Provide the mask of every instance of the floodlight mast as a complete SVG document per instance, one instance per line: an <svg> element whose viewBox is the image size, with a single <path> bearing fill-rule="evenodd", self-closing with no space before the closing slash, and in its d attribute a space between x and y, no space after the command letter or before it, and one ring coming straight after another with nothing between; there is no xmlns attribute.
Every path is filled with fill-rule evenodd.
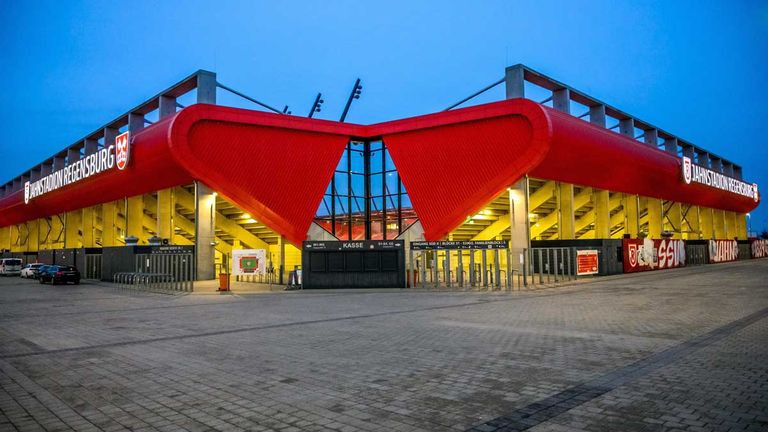
<svg viewBox="0 0 768 432"><path fill-rule="evenodd" d="M312 118L314 114L314 113L322 111L321 110L321 106L324 102L323 98L321 100L322 94L318 93L314 102L311 110L308 115L308 118Z"/></svg>
<svg viewBox="0 0 768 432"><path fill-rule="evenodd" d="M347 101L339 122L344 122L349 111L351 104L354 99L359 99L361 94L362 89L361 80L357 78L352 90Z"/></svg>

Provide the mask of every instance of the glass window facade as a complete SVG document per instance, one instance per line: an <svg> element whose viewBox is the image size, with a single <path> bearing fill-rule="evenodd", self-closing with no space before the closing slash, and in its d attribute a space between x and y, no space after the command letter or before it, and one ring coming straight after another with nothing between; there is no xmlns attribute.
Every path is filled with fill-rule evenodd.
<svg viewBox="0 0 768 432"><path fill-rule="evenodd" d="M386 240L395 238L417 220L409 199L385 144L380 141L350 141L341 158L316 214L315 222L342 240Z"/></svg>

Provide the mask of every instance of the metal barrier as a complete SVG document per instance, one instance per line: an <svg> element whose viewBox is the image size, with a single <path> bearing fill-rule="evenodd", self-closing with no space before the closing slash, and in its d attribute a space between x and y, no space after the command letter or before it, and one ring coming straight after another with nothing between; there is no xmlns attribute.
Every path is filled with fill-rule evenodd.
<svg viewBox="0 0 768 432"><path fill-rule="evenodd" d="M470 290L485 291L510 291L527 286L526 274L527 257L521 264L522 271L513 268L512 252L504 241L447 241L443 242L413 242L408 258L407 286L431 290L451 290L466 291ZM527 256L527 251L522 255Z"/></svg>
<svg viewBox="0 0 768 432"><path fill-rule="evenodd" d="M83 279L89 279L100 280L102 275L102 254L85 254L85 267L83 270Z"/></svg>
<svg viewBox="0 0 768 432"><path fill-rule="evenodd" d="M136 254L136 272L115 273L113 280L121 289L136 289L148 291L173 292L192 292L194 277L194 255L190 253L166 253L162 254Z"/></svg>
<svg viewBox="0 0 768 432"><path fill-rule="evenodd" d="M575 250L568 247L553 247L551 248L532 248L530 261L531 265L531 284L536 285L541 285L576 280L576 275Z"/></svg>
<svg viewBox="0 0 768 432"><path fill-rule="evenodd" d="M708 263L707 246L705 245L695 245L687 244L685 248L686 248L686 265L690 266L703 265Z"/></svg>

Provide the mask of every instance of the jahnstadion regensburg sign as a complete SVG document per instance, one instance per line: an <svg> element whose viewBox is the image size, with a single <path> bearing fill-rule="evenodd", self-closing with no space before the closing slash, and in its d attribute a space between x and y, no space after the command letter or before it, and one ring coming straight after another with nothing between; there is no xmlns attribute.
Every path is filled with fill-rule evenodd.
<svg viewBox="0 0 768 432"><path fill-rule="evenodd" d="M759 199L757 184L750 184L717 172L707 168L694 164L689 157L683 157L682 169L683 179L686 184L697 183L727 191L736 194L752 198L757 202Z"/></svg>
<svg viewBox="0 0 768 432"><path fill-rule="evenodd" d="M26 182L24 186L24 199L27 204L33 199L42 195L116 167L120 170L124 170L128 163L130 155L129 131L115 137L115 145L110 145L67 166L33 182Z"/></svg>

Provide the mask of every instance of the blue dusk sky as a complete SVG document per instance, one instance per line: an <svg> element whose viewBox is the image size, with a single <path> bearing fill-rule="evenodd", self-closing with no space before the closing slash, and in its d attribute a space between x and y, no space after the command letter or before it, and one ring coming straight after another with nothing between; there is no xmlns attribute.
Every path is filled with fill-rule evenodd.
<svg viewBox="0 0 768 432"><path fill-rule="evenodd" d="M318 118L338 119L355 77L363 79L363 97L353 105L348 122L369 123L438 111L503 76L505 66L522 63L743 166L745 180L758 183L768 197L768 107L765 84L768 74L768 1L484 1L480 2L414 1L363 2L359 1L268 2L246 1L0 1L0 81L6 85L0 107L0 183L10 179L199 68L216 71L221 82L279 108L288 104L295 115L306 115L317 92L322 91L326 102ZM768 229L768 205L764 204L751 214L752 231ZM503 99L501 86L475 102ZM254 107L234 98L220 97L220 103Z"/></svg>

